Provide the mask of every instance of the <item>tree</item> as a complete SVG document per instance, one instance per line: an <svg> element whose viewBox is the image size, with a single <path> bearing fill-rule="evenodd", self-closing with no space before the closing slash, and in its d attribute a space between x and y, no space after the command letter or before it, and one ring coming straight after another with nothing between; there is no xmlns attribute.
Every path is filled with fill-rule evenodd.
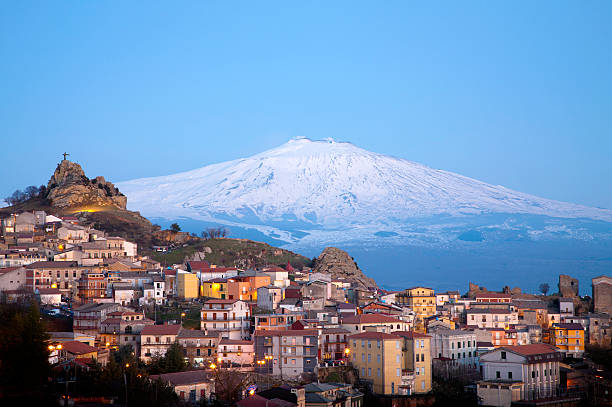
<svg viewBox="0 0 612 407"><path fill-rule="evenodd" d="M539 286L539 288L540 292L544 295L546 295L549 290L550 287L548 283L541 283Z"/></svg>
<svg viewBox="0 0 612 407"><path fill-rule="evenodd" d="M42 322L37 304L33 301L29 304L0 304L0 366L0 393L5 400L2 404L11 405L18 402L22 405L47 405L53 396L47 389L47 381L50 371L50 367L48 361L49 353L47 341L49 337Z"/></svg>
<svg viewBox="0 0 612 407"><path fill-rule="evenodd" d="M164 356L154 359L149 366L149 372L154 374L169 373L183 371L187 366L184 357L184 349L178 342L174 342L168 349Z"/></svg>
<svg viewBox="0 0 612 407"><path fill-rule="evenodd" d="M170 227L171 231L176 233L181 231L181 230L180 226L176 223L173 223Z"/></svg>

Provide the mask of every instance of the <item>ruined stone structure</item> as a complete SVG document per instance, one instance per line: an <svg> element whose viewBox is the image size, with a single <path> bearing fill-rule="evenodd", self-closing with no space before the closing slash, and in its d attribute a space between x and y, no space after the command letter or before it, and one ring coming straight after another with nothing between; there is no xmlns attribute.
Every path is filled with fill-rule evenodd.
<svg viewBox="0 0 612 407"><path fill-rule="evenodd" d="M594 313L605 313L612 316L612 277L602 275L598 277L592 279L592 289L594 308Z"/></svg>
<svg viewBox="0 0 612 407"><path fill-rule="evenodd" d="M577 297L579 294L579 287L578 280L571 277L567 275L559 275L559 281L558 285L559 291L562 297Z"/></svg>

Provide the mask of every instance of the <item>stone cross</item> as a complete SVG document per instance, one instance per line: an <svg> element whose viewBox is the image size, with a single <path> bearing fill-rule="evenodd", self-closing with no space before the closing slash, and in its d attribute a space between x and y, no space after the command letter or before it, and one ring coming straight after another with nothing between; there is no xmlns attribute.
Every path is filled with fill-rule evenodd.
<svg viewBox="0 0 612 407"><path fill-rule="evenodd" d="M63 153L64 160L66 160L66 157L70 155L71 154L69 154L65 152L66 153Z"/></svg>

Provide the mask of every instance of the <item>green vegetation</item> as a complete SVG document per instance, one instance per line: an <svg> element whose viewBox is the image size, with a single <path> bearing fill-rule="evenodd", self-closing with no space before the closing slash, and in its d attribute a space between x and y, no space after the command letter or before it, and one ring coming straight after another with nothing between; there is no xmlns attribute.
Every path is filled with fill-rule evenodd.
<svg viewBox="0 0 612 407"><path fill-rule="evenodd" d="M241 239L217 238L218 239L200 240L196 240L188 242L182 247L167 253L156 253L151 256L163 264L173 264L182 263L186 257L190 257L197 252L204 252L206 247L210 248L210 253L207 253L205 258L209 263L229 267L233 266L242 268L257 267L271 264L285 266L289 261L293 267L311 266L312 262L309 258L300 255L287 250L277 248L264 243Z"/></svg>
<svg viewBox="0 0 612 407"><path fill-rule="evenodd" d="M11 405L15 404L24 405L50 405L55 400L49 395L47 381L50 371L50 367L48 362L49 352L47 345L48 336L42 323L38 307L35 302L20 304L8 304L3 302L0 306L0 355L0 395L4 400L2 404Z"/></svg>
<svg viewBox="0 0 612 407"><path fill-rule="evenodd" d="M185 314L182 318L182 324L185 329L199 329L200 325L200 312L202 307L201 305L188 302L180 302L176 301L166 306L156 306L155 310L151 307L147 307L145 311L147 318L153 319L159 322L175 321L179 324L181 321L181 314Z"/></svg>
<svg viewBox="0 0 612 407"><path fill-rule="evenodd" d="M607 371L612 371L612 349L610 346L606 347L595 345L586 345L586 356L591 359L592 362L603 367Z"/></svg>

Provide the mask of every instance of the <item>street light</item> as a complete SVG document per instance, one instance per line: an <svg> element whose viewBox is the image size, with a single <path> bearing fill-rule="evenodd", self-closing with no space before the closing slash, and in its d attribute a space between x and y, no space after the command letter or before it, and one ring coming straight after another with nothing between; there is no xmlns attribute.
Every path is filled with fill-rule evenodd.
<svg viewBox="0 0 612 407"><path fill-rule="evenodd" d="M213 371L214 370L218 367L213 363L212 362L209 366L209 369L210 367Z"/></svg>

